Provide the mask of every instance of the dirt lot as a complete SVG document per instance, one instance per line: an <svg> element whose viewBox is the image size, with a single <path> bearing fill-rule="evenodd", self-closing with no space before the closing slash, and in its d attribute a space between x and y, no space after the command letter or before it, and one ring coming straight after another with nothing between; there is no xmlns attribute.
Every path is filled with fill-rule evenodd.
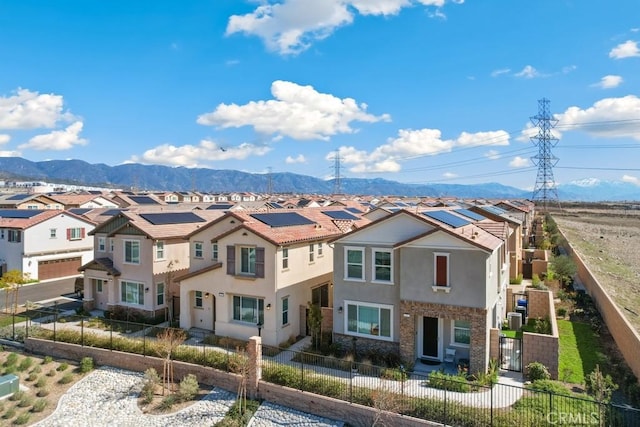
<svg viewBox="0 0 640 427"><path fill-rule="evenodd" d="M603 286L636 330L640 331L640 211L628 209L590 209L582 208L565 208L563 212L552 212L554 220Z"/></svg>

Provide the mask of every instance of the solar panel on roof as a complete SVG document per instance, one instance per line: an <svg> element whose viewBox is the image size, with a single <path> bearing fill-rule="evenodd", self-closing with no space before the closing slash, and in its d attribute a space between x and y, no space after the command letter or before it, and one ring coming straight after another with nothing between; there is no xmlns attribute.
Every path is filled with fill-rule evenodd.
<svg viewBox="0 0 640 427"><path fill-rule="evenodd" d="M250 216L272 227L281 227L312 224L315 222L295 212L279 212L277 213L261 213L251 214Z"/></svg>
<svg viewBox="0 0 640 427"><path fill-rule="evenodd" d="M344 210L336 210L334 211L322 211L322 213L332 218L332 219L345 220L356 220L359 218Z"/></svg>
<svg viewBox="0 0 640 427"><path fill-rule="evenodd" d="M152 198L148 196L129 196L129 198L133 201L138 204L158 204L158 202Z"/></svg>
<svg viewBox="0 0 640 427"><path fill-rule="evenodd" d="M70 211L70 212L77 215L83 215L88 212L92 210L93 209L83 208L73 208L68 210Z"/></svg>
<svg viewBox="0 0 640 427"><path fill-rule="evenodd" d="M363 211L353 207L347 207L346 210L353 213L358 214L362 214L363 212Z"/></svg>
<svg viewBox="0 0 640 427"><path fill-rule="evenodd" d="M37 215L43 212L43 210L29 209L2 209L0 212L0 217L4 218L21 219L27 219Z"/></svg>
<svg viewBox="0 0 640 427"><path fill-rule="evenodd" d="M101 214L101 215L106 216L113 216L117 215L122 211L119 209L109 209Z"/></svg>
<svg viewBox="0 0 640 427"><path fill-rule="evenodd" d="M23 200L32 196L29 194L15 194L5 199L8 200Z"/></svg>
<svg viewBox="0 0 640 427"><path fill-rule="evenodd" d="M205 222L206 220L200 217L192 212L165 212L163 213L152 213L140 214L140 217L144 218L147 221L155 225L180 224L200 222Z"/></svg>
<svg viewBox="0 0 640 427"><path fill-rule="evenodd" d="M479 221L486 219L487 218L475 212L471 211L467 209L455 209L454 211L466 217L470 218L474 220Z"/></svg>
<svg viewBox="0 0 640 427"><path fill-rule="evenodd" d="M423 212L424 215L431 218L444 223L454 228L457 228L465 225L470 224L470 221L459 217L449 212L442 210L437 211L429 211Z"/></svg>
<svg viewBox="0 0 640 427"><path fill-rule="evenodd" d="M284 207L279 204L274 202L270 202L266 203L267 206L274 209L281 209Z"/></svg>
<svg viewBox="0 0 640 427"><path fill-rule="evenodd" d="M213 204L206 208L208 210L225 210L229 209L234 206L230 204Z"/></svg>
<svg viewBox="0 0 640 427"><path fill-rule="evenodd" d="M495 215L501 215L506 213L508 212L498 207L489 205L485 205L487 206L481 206L482 209Z"/></svg>
<svg viewBox="0 0 640 427"><path fill-rule="evenodd" d="M398 206L403 207L407 207L408 205L407 203L401 202L396 202L395 205Z"/></svg>

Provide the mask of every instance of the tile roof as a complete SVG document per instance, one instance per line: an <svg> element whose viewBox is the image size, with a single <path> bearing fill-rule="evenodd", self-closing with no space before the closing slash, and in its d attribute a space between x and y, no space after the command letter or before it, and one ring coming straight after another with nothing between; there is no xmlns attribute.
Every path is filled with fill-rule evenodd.
<svg viewBox="0 0 640 427"><path fill-rule="evenodd" d="M0 217L0 228L8 228L25 230L35 225L45 221L58 215L65 213L64 211L56 210L43 210L39 213L29 218L6 218Z"/></svg>
<svg viewBox="0 0 640 427"><path fill-rule="evenodd" d="M155 239L184 238L198 229L203 227L210 222L224 215L224 213L216 210L196 210L188 211L205 220L204 222L195 222L154 225L139 215L146 213L145 210L129 211L128 209L120 214L128 219L128 224L139 230L150 238ZM157 210L153 210L152 213L159 213ZM116 234L117 230L112 233Z"/></svg>

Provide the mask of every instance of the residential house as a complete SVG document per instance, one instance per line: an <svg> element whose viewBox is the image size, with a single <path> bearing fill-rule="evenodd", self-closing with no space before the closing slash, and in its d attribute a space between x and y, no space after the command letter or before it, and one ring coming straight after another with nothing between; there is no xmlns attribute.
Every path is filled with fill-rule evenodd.
<svg viewBox="0 0 640 427"><path fill-rule="evenodd" d="M118 205L111 200L103 196L90 193L68 193L64 194L58 194L50 196L53 199L59 202L66 210L76 208L85 209L108 208L118 208Z"/></svg>
<svg viewBox="0 0 640 427"><path fill-rule="evenodd" d="M1 209L0 214L0 275L10 270L17 270L32 279L44 280L78 275L78 268L83 264L91 260L93 256L93 239L88 234L94 229L94 224L88 220L66 211L54 210L12 209Z"/></svg>
<svg viewBox="0 0 640 427"><path fill-rule="evenodd" d="M178 299L179 294L173 278L189 269L189 243L184 237L222 215L220 212L199 210L189 211L170 211L166 212L137 210L116 212L111 218L101 223L90 233L94 240L93 248L94 254L93 260L83 265L80 270L84 272L84 295L83 304L86 309L113 310L117 307L138 312L145 316L150 317L164 314L173 317L178 315L179 304Z"/></svg>
<svg viewBox="0 0 640 427"><path fill-rule="evenodd" d="M30 209L41 210L45 209L62 210L65 208L63 204L49 196L42 194L13 193L15 194L4 194L0 195L0 209Z"/></svg>
<svg viewBox="0 0 640 427"><path fill-rule="evenodd" d="M334 341L348 348L355 344L357 351L369 350L399 354L405 362L423 361L443 361L446 348L456 349L456 363L468 359L472 372L485 371L489 361L489 330L500 326L505 316L506 285L508 281L507 232L505 223L486 220L477 222L451 211L444 210L416 211L403 209L330 241L334 248L334 307Z"/></svg>
<svg viewBox="0 0 640 427"><path fill-rule="evenodd" d="M322 208L307 208L295 210L281 209L268 212L242 211L228 212L224 216L190 235L191 257L190 272L180 277L180 326L185 329L198 328L211 331L218 335L244 339L257 334L262 336L266 345L278 345L297 335L307 335L307 311L309 301L322 307L325 331L331 331L333 249L326 241L368 222L342 209Z"/></svg>

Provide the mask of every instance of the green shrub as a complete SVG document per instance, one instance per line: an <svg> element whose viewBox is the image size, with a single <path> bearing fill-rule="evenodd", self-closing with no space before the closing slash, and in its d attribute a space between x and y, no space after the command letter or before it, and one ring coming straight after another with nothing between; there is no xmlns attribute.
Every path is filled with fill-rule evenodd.
<svg viewBox="0 0 640 427"><path fill-rule="evenodd" d="M46 375L50 377L52 377L56 375L56 370L54 369L52 369L48 371Z"/></svg>
<svg viewBox="0 0 640 427"><path fill-rule="evenodd" d="M534 287L540 284L541 282L541 280L538 274L533 274L532 277L532 284Z"/></svg>
<svg viewBox="0 0 640 427"><path fill-rule="evenodd" d="M72 373L68 372L69 373L65 373L58 381L59 384L68 384L72 382L74 377Z"/></svg>
<svg viewBox="0 0 640 427"><path fill-rule="evenodd" d="M30 418L30 414L29 412L25 412L21 414L13 421L14 426L15 425L24 425L28 423Z"/></svg>
<svg viewBox="0 0 640 427"><path fill-rule="evenodd" d="M37 397L45 397L49 395L50 391L48 387L43 387L36 393Z"/></svg>
<svg viewBox="0 0 640 427"><path fill-rule="evenodd" d="M193 400L198 394L199 390L199 385L196 376L193 374L187 374L179 384L178 396L178 400L182 402Z"/></svg>
<svg viewBox="0 0 640 427"><path fill-rule="evenodd" d="M568 396L572 394L563 383L548 379L539 379L532 382L527 388L539 391L554 393L554 394Z"/></svg>
<svg viewBox="0 0 640 427"><path fill-rule="evenodd" d="M87 373L93 370L94 368L94 363L93 358L89 357L84 357L81 359L80 368L80 372L83 373Z"/></svg>
<svg viewBox="0 0 640 427"><path fill-rule="evenodd" d="M25 395L26 397L26 392L23 390L18 390L9 397L9 400L12 401L17 401L21 400Z"/></svg>
<svg viewBox="0 0 640 427"><path fill-rule="evenodd" d="M19 365L18 366L18 370L21 372L27 371L33 364L33 359L30 357L25 357L27 358L22 359Z"/></svg>
<svg viewBox="0 0 640 427"><path fill-rule="evenodd" d="M451 391L462 392L471 392L471 386L466 379L463 374L451 375L445 373L441 371L434 371L429 374L427 382L428 387Z"/></svg>
<svg viewBox="0 0 640 427"><path fill-rule="evenodd" d="M17 406L23 408L32 406L34 400L32 396L26 395L27 396L23 396L18 403Z"/></svg>
<svg viewBox="0 0 640 427"><path fill-rule="evenodd" d="M561 307L557 309L557 316L563 318L565 317L567 313L567 309L563 307Z"/></svg>
<svg viewBox="0 0 640 427"><path fill-rule="evenodd" d="M9 365L11 366L7 366L4 370L4 373L5 375L10 374L15 374L17 371L17 366L15 365Z"/></svg>
<svg viewBox="0 0 640 427"><path fill-rule="evenodd" d="M177 397L174 395L168 395L163 398L159 404L158 403L157 409L164 411L170 410L177 401Z"/></svg>
<svg viewBox="0 0 640 427"><path fill-rule="evenodd" d="M42 362L42 364L48 364L52 362L53 360L52 356L46 355L48 356L45 356Z"/></svg>
<svg viewBox="0 0 640 427"><path fill-rule="evenodd" d="M44 377L40 377L36 382L35 384L34 384L36 388L42 388L46 386L47 382L46 378Z"/></svg>
<svg viewBox="0 0 640 427"><path fill-rule="evenodd" d="M551 376L546 366L539 362L531 362L526 366L525 371L527 377L530 381L534 382L538 380L550 380Z"/></svg>
<svg viewBox="0 0 640 427"><path fill-rule="evenodd" d="M65 362L63 362L58 366L56 370L60 372L67 370L69 368L69 364Z"/></svg>
<svg viewBox="0 0 640 427"><path fill-rule="evenodd" d="M516 284L518 285L522 283L523 279L523 275L521 274L520 274L515 278L511 278L510 280L510 284Z"/></svg>
<svg viewBox="0 0 640 427"><path fill-rule="evenodd" d="M16 409L14 407L10 407L2 416L3 419L10 419L14 417L16 413Z"/></svg>
<svg viewBox="0 0 640 427"><path fill-rule="evenodd" d="M42 372L42 370L41 366L38 365L34 367L31 372L32 373L38 374Z"/></svg>
<svg viewBox="0 0 640 427"><path fill-rule="evenodd" d="M5 367L12 366L16 365L17 362L19 357L17 353L11 352L7 357L4 363L4 365Z"/></svg>
<svg viewBox="0 0 640 427"><path fill-rule="evenodd" d="M35 373L30 373L27 378L26 380L30 382L35 381L38 377L39 376Z"/></svg>

